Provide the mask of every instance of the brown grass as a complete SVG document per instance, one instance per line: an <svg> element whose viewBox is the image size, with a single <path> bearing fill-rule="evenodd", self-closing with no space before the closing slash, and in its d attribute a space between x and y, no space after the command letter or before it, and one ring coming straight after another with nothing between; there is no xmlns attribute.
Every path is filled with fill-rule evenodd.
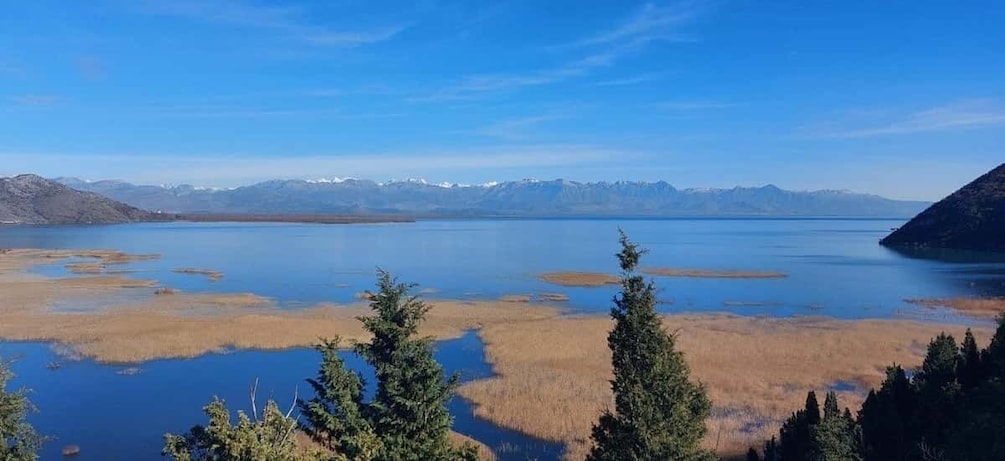
<svg viewBox="0 0 1005 461"><path fill-rule="evenodd" d="M115 250L45 250L23 249L16 249L9 252L19 257L25 257L40 256L50 259L83 258L89 258L98 259L101 263L109 265L122 264L133 262L159 259L161 255L153 254L130 254Z"/></svg>
<svg viewBox="0 0 1005 461"><path fill-rule="evenodd" d="M151 280L136 280L117 277L81 277L53 279L23 273L25 268L53 257L50 252L13 250L0 256L0 291L5 297L0 314L0 339L51 341L70 345L82 355L104 362L139 362L156 358L189 357L231 348L278 349L313 345L321 338L338 335L349 340L364 340L368 337L355 317L370 312L364 303L342 306L326 304L295 310L284 310L268 299L252 294L175 293L169 296L154 296L155 290L164 290ZM421 333L438 338L453 338L470 329L500 323L515 323L557 316L558 310L543 306L529 306L498 301L469 302L449 301L428 301L432 308ZM99 311L54 311L50 308L57 303L96 299L106 306ZM130 292L125 288L142 288Z"/></svg>
<svg viewBox="0 0 1005 461"><path fill-rule="evenodd" d="M908 298L903 301L912 304L932 309L943 308L947 308L955 310L967 315L985 318L994 318L1005 313L1005 297L998 297L996 298Z"/></svg>
<svg viewBox="0 0 1005 461"><path fill-rule="evenodd" d="M744 279L785 278L789 276L784 272L769 271L731 270L678 269L679 268L669 268L649 267L642 270L646 274L657 276L672 277L699 278L721 278Z"/></svg>
<svg viewBox="0 0 1005 461"><path fill-rule="evenodd" d="M537 296L538 299L544 302L566 302L569 300L569 296L565 294L561 293L543 292L545 293L539 293Z"/></svg>
<svg viewBox="0 0 1005 461"><path fill-rule="evenodd" d="M678 332L678 343L693 368L693 377L705 383L715 408L708 424L708 446L718 441L719 454L741 454L750 444L759 445L777 431L780 421L802 405L807 390L825 391L836 380L857 384L858 391L841 393L841 405L853 408L859 406L866 390L882 382L885 366L895 362L915 367L922 360L925 344L942 330L962 335L962 327L907 321L877 320L845 321L823 318L772 319L718 315L679 315L665 317L667 327ZM498 376L464 385L459 393L476 404L476 414L495 423L550 440L564 442L568 447L567 459L582 459L588 449L590 428L603 408L610 404L610 354L605 340L612 321L603 317L558 317L512 325L506 324L487 325L479 332L486 344L486 354ZM974 333L980 338L990 337L990 330L980 329Z"/></svg>
<svg viewBox="0 0 1005 461"><path fill-rule="evenodd" d="M73 274L101 274L105 269L105 265L101 263L74 263L72 264L68 264L64 267Z"/></svg>
<svg viewBox="0 0 1005 461"><path fill-rule="evenodd" d="M197 275L203 275L207 277L209 281L216 281L224 277L224 273L220 271L210 270L206 269L190 268L178 268L173 270L173 272L177 273Z"/></svg>
<svg viewBox="0 0 1005 461"><path fill-rule="evenodd" d="M603 273L574 271L560 271L539 274L538 278L546 282L562 286L579 287L595 287L607 285L616 285L620 283L620 279L617 276Z"/></svg>
<svg viewBox="0 0 1005 461"><path fill-rule="evenodd" d="M532 297L528 295L514 294L508 294L510 295L505 295L500 298L500 300L505 302L524 303L529 303L532 299Z"/></svg>

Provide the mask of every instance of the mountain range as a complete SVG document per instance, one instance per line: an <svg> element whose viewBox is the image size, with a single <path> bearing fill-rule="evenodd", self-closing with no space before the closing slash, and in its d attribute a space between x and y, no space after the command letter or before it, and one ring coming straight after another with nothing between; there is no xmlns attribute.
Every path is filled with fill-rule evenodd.
<svg viewBox="0 0 1005 461"><path fill-rule="evenodd" d="M382 183L361 179L307 180L273 180L231 189L207 189L188 185L170 186L138 185L116 180L86 181L74 178L56 178L58 182L75 189L96 193L140 208L168 213L347 214L405 214L419 216L519 216L526 217L563 216L616 217L727 216L822 216L911 217L928 206L928 202L892 200L873 195L827 190L806 192L784 190L772 185L760 187L737 187L729 189L678 189L666 182L578 182L560 179L544 181L532 180L513 181L473 186L450 184L430 184L420 180L391 181Z"/></svg>
<svg viewBox="0 0 1005 461"><path fill-rule="evenodd" d="M93 224L122 223L155 220L158 215L107 198L92 192L83 192L35 175L22 175L10 178L0 178L0 223L7 224Z"/></svg>

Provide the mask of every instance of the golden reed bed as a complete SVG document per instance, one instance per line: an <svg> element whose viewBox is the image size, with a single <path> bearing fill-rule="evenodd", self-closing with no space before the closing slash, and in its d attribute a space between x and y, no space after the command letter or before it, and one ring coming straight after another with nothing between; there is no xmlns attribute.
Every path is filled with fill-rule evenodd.
<svg viewBox="0 0 1005 461"><path fill-rule="evenodd" d="M752 270L718 270L648 267L641 270L648 275L667 277L696 278L729 279L773 279L789 277L786 273L774 271ZM621 282L617 275L598 272L578 271L557 271L538 274L538 278L546 282L557 285L573 287L596 287L608 285L617 285Z"/></svg>
<svg viewBox="0 0 1005 461"><path fill-rule="evenodd" d="M37 250L11 250L0 254L0 338L11 340L40 340L60 342L78 353L105 362L137 362L156 358L191 357L228 348L278 349L313 345L318 338L339 335L348 339L366 339L355 317L368 311L364 304L341 306L325 304L284 311L271 300L252 294L177 293L159 286L158 282L103 275L52 279L24 273L27 267L73 257L93 258L98 265L121 264L135 257L114 251L60 252ZM801 404L807 390L824 390L838 381L856 385L855 391L841 393L842 406L857 407L868 388L879 384L885 366L895 362L911 367L919 364L929 339L943 330L962 336L963 327L908 320L875 320L843 321L826 318L786 319L684 314L665 317L668 328L678 332L678 346L685 352L695 378L706 384L714 408L706 443L723 455L739 453L777 432L778 423ZM568 445L567 459L581 459L588 449L590 427L609 400L610 358L605 337L612 324L606 316L564 316L558 307L516 301L515 297L505 301L434 300L423 333L439 338L458 337L465 330L479 327L488 358L498 376L464 385L459 392L476 405L476 414L503 426ZM97 302L105 307L91 312L70 312L53 309L57 304L74 301ZM991 335L987 326L975 331L982 343ZM588 281L609 284L607 277Z"/></svg>
<svg viewBox="0 0 1005 461"><path fill-rule="evenodd" d="M944 330L961 337L965 327L898 320L843 321L827 318L776 319L717 315L666 315L665 326L678 333L678 343L692 368L692 377L704 383L715 408L708 424L707 445L724 455L736 455L776 434L781 421L803 404L807 390L823 391L837 382L855 384L855 392L839 392L842 405L857 409L868 389L882 382L885 366L895 362L911 367L920 365L929 339ZM607 317L558 317L523 323L516 327L506 324L487 325L479 332L486 345L486 355L498 376L461 386L460 394L475 403L477 415L504 426L568 445L567 459L583 459L588 450L591 425L612 398L608 381L611 375L606 336L612 325ZM992 334L985 327L974 332L982 342Z"/></svg>
<svg viewBox="0 0 1005 461"><path fill-rule="evenodd" d="M230 348L278 349L311 346L321 338L338 334L348 340L367 339L356 317L369 311L365 304L340 305L324 304L292 310L284 310L269 299L252 294L180 293L158 286L155 281L108 276L94 276L53 279L23 273L25 268L58 258L80 255L75 253L32 250L12 250L0 255L0 293L4 294L0 308L0 338L11 340L34 340L53 341L71 345L82 355L104 362L137 362L157 358L191 357ZM502 322L513 323L557 316L559 311L551 307L499 301L468 301L436 300L429 302L433 307L422 333L441 339L459 337L466 330ZM72 301L104 302L102 309L88 312L54 310L53 306ZM100 259L105 252L80 252ZM109 257L120 259L118 253L108 252Z"/></svg>

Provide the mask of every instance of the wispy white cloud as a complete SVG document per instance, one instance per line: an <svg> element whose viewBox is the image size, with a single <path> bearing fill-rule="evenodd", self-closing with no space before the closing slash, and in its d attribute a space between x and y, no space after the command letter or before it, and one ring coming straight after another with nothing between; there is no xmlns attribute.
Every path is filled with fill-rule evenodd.
<svg viewBox="0 0 1005 461"><path fill-rule="evenodd" d="M134 6L144 13L154 15L174 17L206 22L229 26L271 30L302 42L319 46L350 47L386 41L394 37L406 28L404 25L393 25L367 30L337 30L314 24L308 20L308 14L300 8L265 6L238 0L180 0L162 1L153 0L134 3Z"/></svg>
<svg viewBox="0 0 1005 461"><path fill-rule="evenodd" d="M736 106L734 105L736 104L712 101L668 101L654 104L656 107L662 109L672 111L685 112L711 110L727 108Z"/></svg>
<svg viewBox="0 0 1005 461"><path fill-rule="evenodd" d="M526 139L529 135L528 130L534 127L550 121L566 118L558 115L537 115L503 120L480 127L472 131L472 133L484 136L508 140L519 140Z"/></svg>
<svg viewBox="0 0 1005 461"><path fill-rule="evenodd" d="M56 154L0 152L5 161L0 166L0 175L34 172L48 177L73 176L94 179L122 179L139 183L189 183L202 186L231 187L269 179L330 177L347 176L380 180L396 177L431 177L457 181L490 171L494 174L505 174L505 170L529 168L544 170L579 165L595 165L631 157L634 153L589 145L517 145L449 150L414 150L407 153L341 154L271 157L240 155L148 155Z"/></svg>
<svg viewBox="0 0 1005 461"><path fill-rule="evenodd" d="M803 137L836 138L860 138L930 132L942 132L984 128L1005 125L1005 104L989 99L959 101L883 120L864 124L860 121L850 120L829 123L812 127L805 127L800 130Z"/></svg>
<svg viewBox="0 0 1005 461"><path fill-rule="evenodd" d="M5 75L18 77L22 76L26 73L24 69L20 66L10 62L0 61L0 75Z"/></svg>
<svg viewBox="0 0 1005 461"><path fill-rule="evenodd" d="M621 59L640 50L653 41L675 39L674 31L680 25L694 17L698 11L694 3L682 3L672 7L660 7L653 4L646 4L617 26L571 43L552 48L559 50L570 50L580 53L586 50L586 54L577 59L569 60L553 67L526 72L471 75L460 79L452 84L426 95L410 98L411 102L428 102L477 99L491 93L559 83L574 78L585 76L598 69L613 66Z"/></svg>
<svg viewBox="0 0 1005 461"><path fill-rule="evenodd" d="M585 46L621 43L628 41L681 40L685 38L674 34L676 27L684 24L691 20L698 14L699 10L695 2L683 2L668 6L661 6L651 3L646 4L624 21L614 28L574 42L571 46Z"/></svg>
<svg viewBox="0 0 1005 461"><path fill-rule="evenodd" d="M279 118L322 118L336 120L357 120L401 117L406 114L399 112L371 112L351 113L336 109L297 108L293 109L281 108L262 108L235 106L194 105L192 106L178 106L158 108L149 113L159 117L182 118L209 118L256 119Z"/></svg>
<svg viewBox="0 0 1005 461"><path fill-rule="evenodd" d="M653 73L647 73L621 78L600 81L593 83L593 86L626 86L655 81L669 74L666 72L655 72Z"/></svg>
<svg viewBox="0 0 1005 461"><path fill-rule="evenodd" d="M60 96L45 94L26 94L22 95L13 96L9 99L16 105L24 107L43 107L52 106L58 104L63 100Z"/></svg>
<svg viewBox="0 0 1005 461"><path fill-rule="evenodd" d="M434 102L478 99L490 93L514 90L521 88L545 85L556 83L584 75L597 68L609 66L622 54L629 49L620 49L591 55L555 68L522 74L489 74L468 76L454 84L424 96L410 98L409 102Z"/></svg>

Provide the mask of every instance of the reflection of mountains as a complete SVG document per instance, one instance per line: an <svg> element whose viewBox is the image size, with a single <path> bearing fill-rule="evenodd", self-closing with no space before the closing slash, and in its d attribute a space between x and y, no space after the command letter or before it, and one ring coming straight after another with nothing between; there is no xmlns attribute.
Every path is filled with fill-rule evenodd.
<svg viewBox="0 0 1005 461"><path fill-rule="evenodd" d="M957 264L979 264L988 263L993 264L998 263L1005 264L1005 253L999 253L964 250L941 249L937 248L907 247L886 247L887 250L907 258L914 259L930 260L934 261Z"/></svg>
<svg viewBox="0 0 1005 461"><path fill-rule="evenodd" d="M949 285L955 291L966 293L976 297L996 297L1005 296L1005 254L958 250L907 248L893 248L887 247L887 250L904 257L916 260L922 260L953 265L930 271L944 273L937 276L933 274L931 283ZM953 275L947 277L945 273Z"/></svg>

